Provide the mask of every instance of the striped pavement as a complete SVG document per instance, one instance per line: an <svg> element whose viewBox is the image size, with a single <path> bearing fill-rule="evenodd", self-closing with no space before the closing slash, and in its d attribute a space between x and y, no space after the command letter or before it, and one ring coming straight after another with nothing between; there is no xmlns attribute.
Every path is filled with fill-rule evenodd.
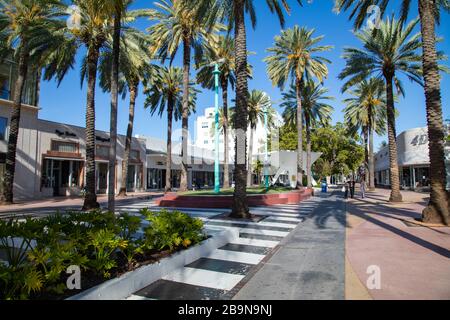
<svg viewBox="0 0 450 320"><path fill-rule="evenodd" d="M249 275L276 246L285 237L315 209L320 198L311 198L297 205L279 205L267 207L251 207L251 214L267 216L258 222L241 221L216 218L210 219L229 210L220 209L166 208L170 210L178 210L201 219L206 226L229 228L238 228L240 237L215 250L208 255L178 269L159 280L142 289L130 296L128 300L191 300L230 299L233 294L232 290ZM148 208L152 210L161 210L151 201L147 201L119 207L117 210L132 213L136 213L143 208Z"/></svg>

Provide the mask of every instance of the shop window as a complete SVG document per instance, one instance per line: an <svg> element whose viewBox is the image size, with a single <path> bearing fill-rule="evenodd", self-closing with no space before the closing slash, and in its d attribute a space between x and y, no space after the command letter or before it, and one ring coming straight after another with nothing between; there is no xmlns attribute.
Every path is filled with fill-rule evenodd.
<svg viewBox="0 0 450 320"><path fill-rule="evenodd" d="M78 151L78 144L73 142L59 141L52 141L51 151L52 149L52 151L68 153L77 153Z"/></svg>
<svg viewBox="0 0 450 320"><path fill-rule="evenodd" d="M96 156L102 158L109 158L109 146L96 145Z"/></svg>
<svg viewBox="0 0 450 320"><path fill-rule="evenodd" d="M130 159L135 160L139 160L140 158L140 154L138 150L131 150L130 153Z"/></svg>
<svg viewBox="0 0 450 320"><path fill-rule="evenodd" d="M4 117L0 117L0 140L6 140L6 131L7 127L8 119Z"/></svg>

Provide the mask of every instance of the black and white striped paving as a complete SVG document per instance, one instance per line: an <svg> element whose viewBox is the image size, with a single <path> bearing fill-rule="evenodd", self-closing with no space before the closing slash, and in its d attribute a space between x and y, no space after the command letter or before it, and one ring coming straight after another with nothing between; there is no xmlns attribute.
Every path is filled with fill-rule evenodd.
<svg viewBox="0 0 450 320"><path fill-rule="evenodd" d="M239 232L239 238L215 250L210 254L195 261L173 272L130 296L128 300L191 300L230 299L230 291L238 285L278 244L286 236L314 210L318 202L316 198L312 198L297 205L282 205L251 208L251 214L267 216L259 222L240 221L210 218L226 211L222 209L196 209L188 208L176 209L203 220L206 226L229 228L237 228ZM151 200L117 207L117 210L132 213L136 213L143 208L159 210Z"/></svg>

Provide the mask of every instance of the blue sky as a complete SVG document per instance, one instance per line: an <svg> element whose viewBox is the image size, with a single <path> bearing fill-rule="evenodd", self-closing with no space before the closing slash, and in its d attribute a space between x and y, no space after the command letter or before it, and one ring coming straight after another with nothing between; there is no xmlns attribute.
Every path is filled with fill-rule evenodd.
<svg viewBox="0 0 450 320"><path fill-rule="evenodd" d="M334 107L333 122L342 121L343 115L342 110L344 106L342 102L345 96L340 93L342 82L336 78L346 63L341 58L344 47L351 46L359 47L360 43L356 40L351 31L352 25L347 18L347 13L336 14L332 12L333 0L312 0L309 4L306 0L303 7L296 6L296 1L291 0L292 12L290 16L286 17L286 28L298 25L316 29L315 35L325 35L322 44L335 46L333 51L322 54L333 62L329 67L329 75L324 84L336 99L332 104ZM80 88L80 69L79 62L58 87L54 81L41 83L40 118L55 121L85 126L86 86ZM280 33L281 28L276 17L270 13L264 1L260 0L254 0L258 14L258 22L255 31L247 22L248 50L257 53L249 56L249 62L254 66L254 78L249 83L249 89L258 89L266 91L276 103L281 100L281 91L272 85L266 74L266 66L262 59L267 56L266 48L272 46L274 37ZM404 79L406 96L400 99L396 106L400 113L397 123L397 132L401 132L407 129L426 125L425 104L423 89L418 85ZM134 134L142 134L166 139L166 117L160 118L156 115L152 117L143 107L144 99L141 89L137 102L134 130ZM96 97L96 129L109 131L109 121L110 95L97 88ZM437 31L438 35L444 37L444 41L439 44L439 49L450 55L450 18L448 14L443 14L441 24ZM444 119L450 118L450 75L443 75L441 86ZM128 118L128 98L120 101L118 121L119 133L125 134ZM197 114L201 115L206 107L212 107L215 100L211 91L203 90L198 99L197 108ZM144 0L135 0L134 8L153 7L153 1ZM149 21L144 20L137 23L137 27L144 29L150 25ZM387 137L376 137L375 142L376 150L379 144ZM193 135L195 115L190 120L190 130ZM181 55L179 54L173 64L181 66ZM418 11L413 11L411 17L416 16ZM181 123L177 122L175 128L181 127ZM79 57L85 53L81 49ZM449 66L449 61L443 62ZM193 69L192 77L196 74ZM413 5L417 7L416 0ZM275 107L279 110L277 103Z"/></svg>

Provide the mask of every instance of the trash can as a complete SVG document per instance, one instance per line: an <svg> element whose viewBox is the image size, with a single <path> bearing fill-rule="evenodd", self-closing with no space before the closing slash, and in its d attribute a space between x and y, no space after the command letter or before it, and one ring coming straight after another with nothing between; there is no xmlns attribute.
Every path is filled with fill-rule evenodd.
<svg viewBox="0 0 450 320"><path fill-rule="evenodd" d="M321 186L322 186L322 191L323 193L327 193L327 183L325 182L323 182Z"/></svg>

